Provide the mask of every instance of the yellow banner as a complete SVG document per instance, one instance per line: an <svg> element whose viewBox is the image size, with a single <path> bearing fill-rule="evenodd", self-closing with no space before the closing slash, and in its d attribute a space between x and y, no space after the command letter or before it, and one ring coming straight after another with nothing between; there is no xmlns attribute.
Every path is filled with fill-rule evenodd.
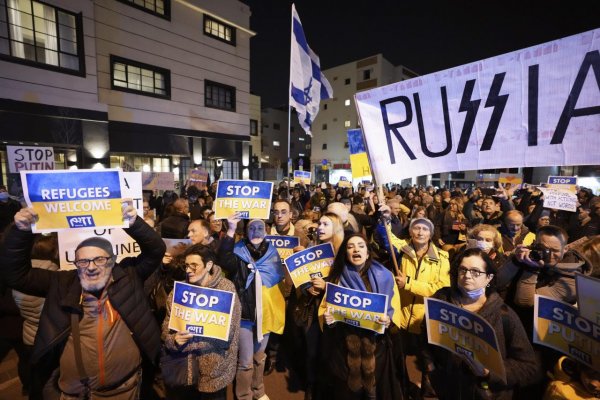
<svg viewBox="0 0 600 400"><path fill-rule="evenodd" d="M353 179L358 179L367 176L371 176L371 170L366 152L364 153L351 154L350 157L352 176Z"/></svg>

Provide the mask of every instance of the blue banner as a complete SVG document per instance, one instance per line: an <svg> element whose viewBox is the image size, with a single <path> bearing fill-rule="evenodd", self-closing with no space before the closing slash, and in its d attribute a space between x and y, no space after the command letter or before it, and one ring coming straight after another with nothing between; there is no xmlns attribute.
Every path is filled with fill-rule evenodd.
<svg viewBox="0 0 600 400"><path fill-rule="evenodd" d="M31 202L55 202L89 200L94 200L117 199L121 198L121 194L119 174L115 170L99 171L71 171L67 173L35 174L26 174L27 185Z"/></svg>
<svg viewBox="0 0 600 400"><path fill-rule="evenodd" d="M551 184L572 185L576 185L577 183L577 177L563 176L549 176L548 179L548 183Z"/></svg>

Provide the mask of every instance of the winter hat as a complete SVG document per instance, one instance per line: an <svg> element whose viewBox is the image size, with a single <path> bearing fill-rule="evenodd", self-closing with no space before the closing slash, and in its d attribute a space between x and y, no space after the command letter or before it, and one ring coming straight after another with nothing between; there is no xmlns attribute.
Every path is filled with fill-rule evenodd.
<svg viewBox="0 0 600 400"><path fill-rule="evenodd" d="M114 257L113 246L111 242L106 239L99 237L91 237L84 240L76 247L75 252L77 252L80 248L87 247L94 247L99 248L105 251L109 256Z"/></svg>
<svg viewBox="0 0 600 400"><path fill-rule="evenodd" d="M412 219L409 226L409 230L411 230L414 225L417 224L421 224L426 225L429 229L432 236L434 232L434 226L431 220L430 220L426 218L414 218L416 219Z"/></svg>
<svg viewBox="0 0 600 400"><path fill-rule="evenodd" d="M548 217L550 217L550 211L548 210L543 210L540 214L539 218Z"/></svg>

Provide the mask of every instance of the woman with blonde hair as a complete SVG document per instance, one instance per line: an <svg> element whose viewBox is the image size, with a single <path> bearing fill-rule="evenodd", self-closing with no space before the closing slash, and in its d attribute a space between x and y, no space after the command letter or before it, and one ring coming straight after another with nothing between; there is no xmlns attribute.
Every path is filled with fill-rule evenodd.
<svg viewBox="0 0 600 400"><path fill-rule="evenodd" d="M463 205L462 201L456 198L452 198L442 217L441 232L439 242L443 250L448 252L451 260L452 260L455 253L465 245L468 221L462 211L463 209Z"/></svg>

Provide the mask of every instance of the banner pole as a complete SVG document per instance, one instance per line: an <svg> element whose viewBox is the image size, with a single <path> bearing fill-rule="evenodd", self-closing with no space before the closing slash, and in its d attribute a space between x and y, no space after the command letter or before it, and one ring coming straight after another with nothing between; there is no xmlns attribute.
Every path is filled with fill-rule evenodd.
<svg viewBox="0 0 600 400"><path fill-rule="evenodd" d="M355 99L355 105L359 122L360 122L362 139L365 146L373 183L378 190L378 196L382 202L384 198L383 193L383 183L378 185L374 171L370 153L365 135L365 130L361 127L363 126L358 108L356 105L356 96ZM394 272L396 276L400 276L400 272L394 249L391 240L391 229L387 229L389 228L387 221L383 221L386 233L387 238L390 248L390 252L393 263L394 268Z"/></svg>

